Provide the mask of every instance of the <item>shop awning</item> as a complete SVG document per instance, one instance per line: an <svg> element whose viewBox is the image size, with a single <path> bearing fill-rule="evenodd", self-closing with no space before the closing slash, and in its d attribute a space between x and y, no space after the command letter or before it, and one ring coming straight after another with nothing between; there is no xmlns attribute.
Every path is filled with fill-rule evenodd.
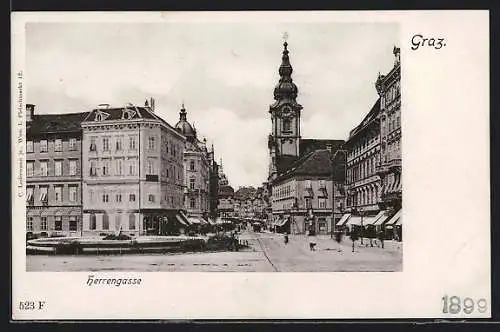
<svg viewBox="0 0 500 332"><path fill-rule="evenodd" d="M363 226L373 225L376 220L376 217L378 216L364 216L362 220Z"/></svg>
<svg viewBox="0 0 500 332"><path fill-rule="evenodd" d="M395 215L391 217L389 221L387 221L385 225L401 225L401 217L402 209L400 209Z"/></svg>
<svg viewBox="0 0 500 332"><path fill-rule="evenodd" d="M373 225L377 226L380 225L386 221L388 217L389 216L387 211L383 210L384 211L380 211L375 218L375 220L373 223Z"/></svg>
<svg viewBox="0 0 500 332"><path fill-rule="evenodd" d="M290 219L290 217L286 217L288 218L284 218L279 221L280 222L276 224L276 226L281 227L285 225Z"/></svg>
<svg viewBox="0 0 500 332"><path fill-rule="evenodd" d="M341 218L336 224L337 226L341 226L344 225L351 216L351 214L344 214Z"/></svg>
<svg viewBox="0 0 500 332"><path fill-rule="evenodd" d="M371 225L374 223L376 216L362 216L364 217L358 216L351 216L347 222L347 225L357 225L361 226L361 224L364 226Z"/></svg>
<svg viewBox="0 0 500 332"><path fill-rule="evenodd" d="M359 216L353 216L351 215L346 224L349 225L361 225L361 217Z"/></svg>
<svg viewBox="0 0 500 332"><path fill-rule="evenodd" d="M190 224L203 224L200 219L193 217L188 217L188 220Z"/></svg>
<svg viewBox="0 0 500 332"><path fill-rule="evenodd" d="M186 226L190 225L189 224L188 221L184 220L184 218L180 215L182 214L176 214L175 216L177 221L182 224Z"/></svg>
<svg viewBox="0 0 500 332"><path fill-rule="evenodd" d="M400 191L401 189L401 180L399 176L398 179L394 187L393 186L393 191L396 192Z"/></svg>

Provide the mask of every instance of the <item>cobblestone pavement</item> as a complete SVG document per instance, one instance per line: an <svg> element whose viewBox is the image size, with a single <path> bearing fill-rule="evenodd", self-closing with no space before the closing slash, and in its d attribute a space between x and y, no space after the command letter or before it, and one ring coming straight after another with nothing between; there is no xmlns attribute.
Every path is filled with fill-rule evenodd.
<svg viewBox="0 0 500 332"><path fill-rule="evenodd" d="M285 246L282 234L245 232L239 238L249 242L250 248L237 252L191 253L175 254L98 255L65 256L27 255L27 271L142 271L146 272L161 271L206 272L210 271L245 272L291 272L295 271L308 272L362 271L402 271L402 244L391 241L386 241L384 249L374 246L362 247L358 240L352 253L352 242L347 238L339 244L327 236L318 236L310 237L298 235L290 235L290 242ZM309 242L316 242L316 251L309 250ZM365 244L370 242L365 240Z"/></svg>

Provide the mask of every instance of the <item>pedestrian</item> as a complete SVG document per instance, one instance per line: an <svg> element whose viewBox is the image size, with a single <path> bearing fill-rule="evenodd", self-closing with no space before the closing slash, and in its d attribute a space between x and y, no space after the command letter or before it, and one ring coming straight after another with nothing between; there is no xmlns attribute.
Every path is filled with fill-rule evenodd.
<svg viewBox="0 0 500 332"><path fill-rule="evenodd" d="M284 241L285 245L287 245L289 241L289 238L287 233L285 231L284 236Z"/></svg>
<svg viewBox="0 0 500 332"><path fill-rule="evenodd" d="M384 249L384 233L381 229L378 234L378 238L381 244L381 248Z"/></svg>

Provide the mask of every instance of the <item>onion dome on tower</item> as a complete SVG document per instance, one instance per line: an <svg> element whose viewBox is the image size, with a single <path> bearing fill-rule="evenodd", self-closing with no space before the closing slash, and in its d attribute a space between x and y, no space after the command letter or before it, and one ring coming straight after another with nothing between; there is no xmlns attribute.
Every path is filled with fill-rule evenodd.
<svg viewBox="0 0 500 332"><path fill-rule="evenodd" d="M274 99L277 100L285 99L290 99L294 100L297 96L298 90L297 86L293 82L291 76L293 69L290 63L289 54L287 47L288 43L285 41L283 45L284 49L282 55L282 62L279 68L279 73L280 77L279 81L274 90Z"/></svg>
<svg viewBox="0 0 500 332"><path fill-rule="evenodd" d="M175 129L185 136L189 139L193 139L196 138L196 131L192 126L187 120L187 113L183 103L180 112L179 111L180 118L176 125L175 124Z"/></svg>

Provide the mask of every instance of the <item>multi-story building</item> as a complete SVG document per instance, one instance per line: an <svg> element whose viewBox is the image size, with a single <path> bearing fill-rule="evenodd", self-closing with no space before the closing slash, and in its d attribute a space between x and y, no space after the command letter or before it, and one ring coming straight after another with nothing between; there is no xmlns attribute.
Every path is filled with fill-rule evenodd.
<svg viewBox="0 0 500 332"><path fill-rule="evenodd" d="M386 75L379 75L375 85L379 98L360 124L350 132L350 136L344 147L348 150L347 167L347 208L339 224L356 225L363 228L374 226L379 229L399 222L401 203L401 153L400 149L401 135L400 112L401 103L400 96L400 71L399 48L394 47L395 60L393 69Z"/></svg>
<svg viewBox="0 0 500 332"><path fill-rule="evenodd" d="M26 104L27 113L26 124L27 128L26 159L27 184L26 197L27 213L26 220L26 232L37 236L70 235L76 236L81 233L82 208L81 197L81 152L82 133L80 125L87 113L52 114L35 114L35 104Z"/></svg>
<svg viewBox="0 0 500 332"><path fill-rule="evenodd" d="M210 162L206 145L206 138L202 141L198 141L196 129L187 121L187 113L183 104L180 113L180 118L175 127L182 135L186 137L186 141L184 151L184 177L185 181L184 194L184 207L189 217L194 218L207 218L210 210L210 189L209 185L210 177Z"/></svg>
<svg viewBox="0 0 500 332"><path fill-rule="evenodd" d="M270 191L272 197L271 202L272 218L274 226L280 231L288 231L294 233L327 233L333 229L333 184L343 179L332 180L334 163L332 161L333 155L345 141L341 140L302 139L300 130L302 106L297 101L298 89L291 77L293 71L289 58L288 43L285 41L282 56L282 62L278 71L280 76L279 81L274 90L274 102L268 110L271 115L272 131L268 138L269 158L269 174L264 197L268 196ZM335 197L341 197L339 192Z"/></svg>
<svg viewBox="0 0 500 332"><path fill-rule="evenodd" d="M334 196L342 202L343 192L342 185L344 181L341 172L333 172L334 165L333 152L331 148L322 150L314 150L292 165L290 170L280 175L273 181L272 204L274 223L278 231L287 232L294 234L329 234L334 228L334 212L340 213L334 210L334 205L338 209L343 207L333 200Z"/></svg>
<svg viewBox="0 0 500 332"><path fill-rule="evenodd" d="M131 105L113 108L108 105L102 105L88 114L82 123L83 136L82 151L83 195L83 233L89 235L122 231L132 235L153 234L167 234L188 224L187 220L181 212L183 208L183 196L184 174L183 154L186 138L174 128L154 113L154 108L146 104L143 108Z"/></svg>
<svg viewBox="0 0 500 332"><path fill-rule="evenodd" d="M362 214L366 225L372 220L370 218L376 216L380 210L379 206L381 182L379 177L376 171L376 167L380 159L380 139L379 135L380 129L379 123L380 103L379 98L365 117L358 126L351 130L349 137L344 146L347 151L347 176L346 187L348 193L346 211L351 214L351 223L358 219L361 224L361 216Z"/></svg>
<svg viewBox="0 0 500 332"><path fill-rule="evenodd" d="M376 89L380 96L381 103L380 118L380 136L381 154L380 163L377 168L377 172L381 178L382 183L381 198L381 204L383 208L399 215L398 211L402 208L402 191L401 174L402 170L401 151L401 86L400 82L401 78L400 67L400 48L394 47L393 53L395 57L393 69L386 75L379 75L376 84ZM397 224L401 222L397 220L392 221Z"/></svg>

